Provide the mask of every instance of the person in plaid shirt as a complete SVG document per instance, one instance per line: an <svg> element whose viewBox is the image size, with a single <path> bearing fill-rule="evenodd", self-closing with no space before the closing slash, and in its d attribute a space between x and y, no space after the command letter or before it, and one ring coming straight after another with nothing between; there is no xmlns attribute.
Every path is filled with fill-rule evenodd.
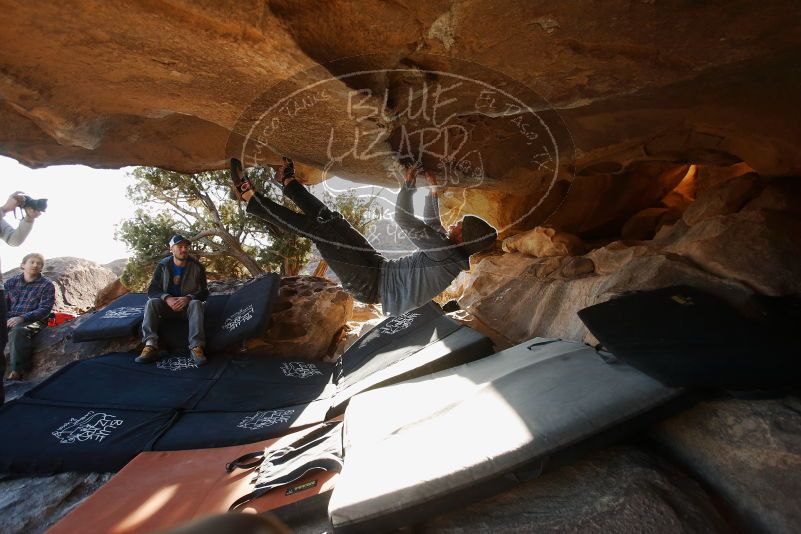
<svg viewBox="0 0 801 534"><path fill-rule="evenodd" d="M9 196L8 200L0 208L0 238L11 246L19 246L25 239L31 230L35 219L43 213L29 207L24 209L24 217L15 228L4 220L5 214L22 207L25 203L25 197L22 192L18 191ZM7 340L7 329L6 300L4 291L0 288L0 407L4 402L4 390L2 382L2 378L5 373L5 357L3 356Z"/></svg>
<svg viewBox="0 0 801 534"><path fill-rule="evenodd" d="M21 266L22 272L6 281L4 287L6 298L8 338L12 371L9 376L8 380L21 380L23 372L28 372L32 368L33 338L46 324L54 304L55 296L55 288L53 283L41 274L44 264L44 257L36 252L24 256Z"/></svg>

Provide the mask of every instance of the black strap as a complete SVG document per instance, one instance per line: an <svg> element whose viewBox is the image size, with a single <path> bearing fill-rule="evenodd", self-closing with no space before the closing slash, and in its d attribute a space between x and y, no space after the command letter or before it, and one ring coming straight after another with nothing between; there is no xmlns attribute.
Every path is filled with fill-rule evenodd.
<svg viewBox="0 0 801 534"><path fill-rule="evenodd" d="M531 350L534 347L544 346L545 345L561 341L561 339L550 339L538 342L537 342L527 346L527 350Z"/></svg>
<svg viewBox="0 0 801 534"><path fill-rule="evenodd" d="M252 482L257 487L253 491L235 500L229 507L229 511L235 511L247 502L260 497L276 488L296 481L312 471L327 471L337 473L341 471L343 465L341 443L341 421L326 423L298 439L291 444L273 451L266 450L256 476ZM293 467L292 462L303 461L305 452L311 458ZM338 436L339 442L334 444L331 439ZM275 474L269 474L273 469Z"/></svg>
<svg viewBox="0 0 801 534"><path fill-rule="evenodd" d="M245 504L264 495L278 487L290 484L302 478L312 471L326 471L336 473L341 472L343 464L342 459L332 455L322 458L318 458L300 466L285 475L269 481L269 483L235 500L230 506L228 511L235 511Z"/></svg>
<svg viewBox="0 0 801 534"><path fill-rule="evenodd" d="M230 473L235 469L247 469L259 466L264 461L264 451L262 450L245 454L226 464L225 467L226 472Z"/></svg>
<svg viewBox="0 0 801 534"><path fill-rule="evenodd" d="M270 446L262 450L247 453L225 464L226 472L231 472L236 468L247 469L259 466L267 458L274 459L289 454L288 459L295 455L291 451L296 450L298 454L302 449L295 449L301 447L305 444L318 438L328 432L332 426L338 422L325 422L313 431L309 432L282 448L274 451L270 451Z"/></svg>

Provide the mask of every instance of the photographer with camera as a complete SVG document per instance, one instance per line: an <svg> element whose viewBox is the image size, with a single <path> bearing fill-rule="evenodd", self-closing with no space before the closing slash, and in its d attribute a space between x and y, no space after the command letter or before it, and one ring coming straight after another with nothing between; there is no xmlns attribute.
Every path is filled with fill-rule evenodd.
<svg viewBox="0 0 801 534"><path fill-rule="evenodd" d="M19 190L10 196L4 205L0 209L0 238L11 246L18 246L23 243L31 230L35 219L40 216L46 208L46 199L32 199ZM4 353L8 335L6 303L5 291L0 288L0 356L0 377L5 376L5 358ZM5 219L6 213L14 211L19 208L23 210L24 216L15 229ZM4 402L4 390L0 379L0 407Z"/></svg>

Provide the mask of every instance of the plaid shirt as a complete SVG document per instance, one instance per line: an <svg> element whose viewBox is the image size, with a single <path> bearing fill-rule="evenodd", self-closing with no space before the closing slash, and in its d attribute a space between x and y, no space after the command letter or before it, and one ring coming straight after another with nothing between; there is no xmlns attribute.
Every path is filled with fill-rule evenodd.
<svg viewBox="0 0 801 534"><path fill-rule="evenodd" d="M19 316L27 322L47 319L53 307L55 299L55 286L47 277L40 276L32 282L26 283L24 279L24 275L21 273L7 280L4 285L6 296L7 314L8 318Z"/></svg>

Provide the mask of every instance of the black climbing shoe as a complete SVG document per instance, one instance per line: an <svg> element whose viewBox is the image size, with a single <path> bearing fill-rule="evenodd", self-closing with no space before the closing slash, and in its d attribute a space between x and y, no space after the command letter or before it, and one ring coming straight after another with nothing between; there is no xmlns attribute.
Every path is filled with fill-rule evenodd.
<svg viewBox="0 0 801 534"><path fill-rule="evenodd" d="M276 180L285 188L295 177L295 171L294 164L292 159L286 157L282 157L283 165L281 168L280 175L276 174Z"/></svg>
<svg viewBox="0 0 801 534"><path fill-rule="evenodd" d="M244 172L241 162L235 158L231 158L230 165L231 177L236 195L237 199L245 201L249 200L249 194L247 199L243 198L246 192L251 191L251 192L256 191L252 183Z"/></svg>

